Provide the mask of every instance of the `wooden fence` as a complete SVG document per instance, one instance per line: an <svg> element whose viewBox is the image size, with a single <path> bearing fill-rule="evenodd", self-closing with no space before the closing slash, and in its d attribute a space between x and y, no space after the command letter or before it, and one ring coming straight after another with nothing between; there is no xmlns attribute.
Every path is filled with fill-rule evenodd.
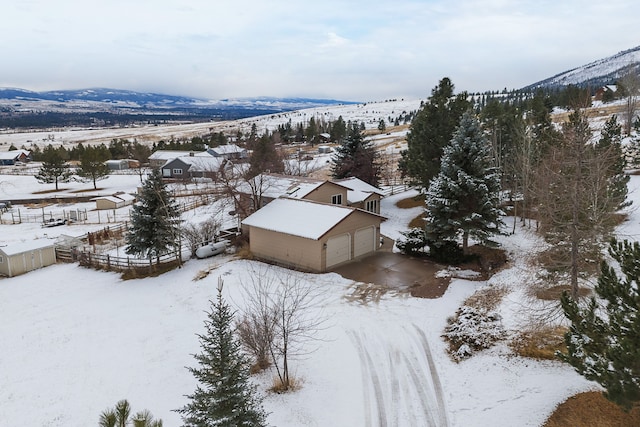
<svg viewBox="0 0 640 427"><path fill-rule="evenodd" d="M155 271L169 264L180 264L184 261L181 258L181 251L177 251L173 253L160 256L161 257L150 259L143 259L132 257L122 257L105 254L98 254L87 251L77 251L74 255L72 250L71 257L79 262L81 266L98 269L121 272L133 272L141 274L148 274Z"/></svg>

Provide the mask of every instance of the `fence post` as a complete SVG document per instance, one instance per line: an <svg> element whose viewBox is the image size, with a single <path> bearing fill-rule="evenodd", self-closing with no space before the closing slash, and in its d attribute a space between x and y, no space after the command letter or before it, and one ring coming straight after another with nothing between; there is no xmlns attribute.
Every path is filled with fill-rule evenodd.
<svg viewBox="0 0 640 427"><path fill-rule="evenodd" d="M106 257L107 263L107 268L109 271L111 266L110 263L110 256L108 253Z"/></svg>

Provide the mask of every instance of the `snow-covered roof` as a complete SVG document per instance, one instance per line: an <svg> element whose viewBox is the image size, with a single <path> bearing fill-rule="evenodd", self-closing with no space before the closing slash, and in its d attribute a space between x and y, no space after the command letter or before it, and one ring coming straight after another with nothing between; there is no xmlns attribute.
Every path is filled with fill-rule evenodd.
<svg viewBox="0 0 640 427"><path fill-rule="evenodd" d="M206 156L189 156L179 157L179 160L186 164L191 165L190 171L215 171L219 170L226 160L208 155ZM176 159L177 158L172 158L166 162L164 166Z"/></svg>
<svg viewBox="0 0 640 427"><path fill-rule="evenodd" d="M278 198L246 218L242 223L246 225L310 239L317 240L332 228L352 213L355 209L337 205L324 204L303 200L284 198Z"/></svg>
<svg viewBox="0 0 640 427"><path fill-rule="evenodd" d="M157 150L149 156L149 159L154 160L169 160L180 157L212 157L207 151L196 152L192 151L164 150Z"/></svg>
<svg viewBox="0 0 640 427"><path fill-rule="evenodd" d="M30 151L19 149L21 150L16 150L6 151L0 152L0 160L10 160L19 158L22 155L28 156L30 155Z"/></svg>
<svg viewBox="0 0 640 427"><path fill-rule="evenodd" d="M49 247L54 245L54 241L47 239L37 239L16 243L12 243L6 246L0 246L0 251L9 256L44 248Z"/></svg>
<svg viewBox="0 0 640 427"><path fill-rule="evenodd" d="M334 181L334 182L347 188L347 198L349 203L357 203L365 200L373 193L383 196L385 194L380 189L365 182L355 177L352 177Z"/></svg>
<svg viewBox="0 0 640 427"><path fill-rule="evenodd" d="M221 155L235 153L240 153L246 151L245 149L240 147L235 144L225 144L227 145L222 145L215 147L210 148L210 150L215 152L216 153Z"/></svg>
<svg viewBox="0 0 640 427"><path fill-rule="evenodd" d="M97 197L90 199L91 201L104 200L110 201L116 203L122 203L124 200L115 196L101 196Z"/></svg>
<svg viewBox="0 0 640 427"><path fill-rule="evenodd" d="M137 198L136 197L130 194L126 193L119 193L121 194L117 194L114 196L125 201L133 201Z"/></svg>
<svg viewBox="0 0 640 427"><path fill-rule="evenodd" d="M286 196L292 198L303 198L327 181L303 177L272 174L260 174L253 178L252 185L245 183L239 187L239 191L249 194L252 192L250 187L257 188L262 196L270 198L277 198L281 196Z"/></svg>

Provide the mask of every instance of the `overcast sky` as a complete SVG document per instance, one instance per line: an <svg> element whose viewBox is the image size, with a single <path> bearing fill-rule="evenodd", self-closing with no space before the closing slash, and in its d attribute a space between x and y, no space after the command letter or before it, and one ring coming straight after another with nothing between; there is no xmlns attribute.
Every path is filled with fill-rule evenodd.
<svg viewBox="0 0 640 427"><path fill-rule="evenodd" d="M521 87L584 64L640 45L637 0L399 0L387 1L365 0L140 0L6 0L0 10L0 87L15 87L39 91L99 87L147 91L212 99L260 96L300 96L356 101L375 101L393 98L425 98L442 77L449 76L458 90L479 91Z"/></svg>

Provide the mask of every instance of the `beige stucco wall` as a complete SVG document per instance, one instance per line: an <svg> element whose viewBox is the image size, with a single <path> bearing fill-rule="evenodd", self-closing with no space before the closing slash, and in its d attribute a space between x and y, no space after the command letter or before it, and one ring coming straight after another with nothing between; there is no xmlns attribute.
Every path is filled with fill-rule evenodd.
<svg viewBox="0 0 640 427"><path fill-rule="evenodd" d="M374 225L376 229L376 241L380 240L380 226L381 218L363 212L355 211L329 231L318 240L309 239L266 230L254 227L249 227L250 248L253 255L259 258L278 263L289 265L299 269L317 272L326 272L326 252L324 248L329 238L346 233L350 234L351 244L351 259L353 259L354 237L356 230Z"/></svg>
<svg viewBox="0 0 640 427"><path fill-rule="evenodd" d="M339 194L343 195L342 196L342 205L347 205L347 189L343 187L330 182L326 182L305 196L304 199L318 202L323 203L327 203L331 204L332 200L332 196Z"/></svg>
<svg viewBox="0 0 640 427"><path fill-rule="evenodd" d="M322 243L318 241L271 231L249 226L250 230L249 238L250 240L250 248L253 255L259 258L279 263L286 264L298 268L315 272L321 272L322 270L320 254L322 250Z"/></svg>

